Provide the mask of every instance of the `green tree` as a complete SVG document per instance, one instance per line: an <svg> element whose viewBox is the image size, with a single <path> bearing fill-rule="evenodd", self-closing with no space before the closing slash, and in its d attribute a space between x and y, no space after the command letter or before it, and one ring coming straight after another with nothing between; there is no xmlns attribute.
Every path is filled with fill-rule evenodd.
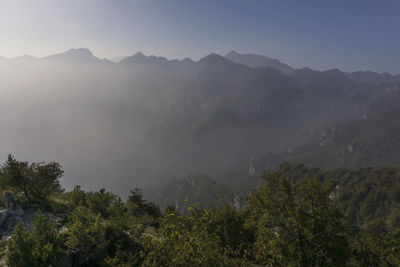
<svg viewBox="0 0 400 267"><path fill-rule="evenodd" d="M53 193L61 190L59 179L63 176L63 171L58 163L52 162L47 164L43 163L33 163L18 161L11 155L8 155L8 159L3 165L1 169L0 183L3 188L10 188L22 193L27 200L41 201L45 200Z"/></svg>
<svg viewBox="0 0 400 267"><path fill-rule="evenodd" d="M388 263L389 266L400 266L400 227L397 228L390 232L385 235L383 243L384 253L384 257Z"/></svg>
<svg viewBox="0 0 400 267"><path fill-rule="evenodd" d="M8 249L6 253L6 262L8 266L23 267L29 267L34 261L33 253L32 249L34 241L31 235L22 222L20 222L15 228L11 237L8 243Z"/></svg>
<svg viewBox="0 0 400 267"><path fill-rule="evenodd" d="M89 209L85 207L77 207L69 217L68 230L66 234L66 245L68 254L72 256L74 264L78 264L80 266L91 266L100 264L106 256L106 251L107 241L105 237L105 228L101 221L100 214L96 215Z"/></svg>
<svg viewBox="0 0 400 267"><path fill-rule="evenodd" d="M144 259L143 266L225 266L229 264L223 250L219 244L218 237L214 234L210 234L207 230L204 220L200 219L199 215L195 209L190 207L188 211L189 215L184 217L172 211L164 215L160 228L154 233L147 233L142 236L144 251Z"/></svg>
<svg viewBox="0 0 400 267"><path fill-rule="evenodd" d="M96 215L91 209L84 207L77 207L69 217L69 221L68 225L69 229L66 234L66 244L69 254L72 258L74 263L80 266L125 266L138 265L140 262L139 252L141 251L140 236L141 233L135 223L134 219L126 214L119 216L111 216L106 219L102 217L100 213Z"/></svg>
<svg viewBox="0 0 400 267"><path fill-rule="evenodd" d="M132 214L133 216L138 217L145 215L149 216L156 219L161 216L161 213L159 207L153 203L149 202L148 202L143 198L143 194L141 190L137 188L132 189L134 190L130 190L130 195L128 196L128 200L126 205L127 207L128 213Z"/></svg>
<svg viewBox="0 0 400 267"><path fill-rule="evenodd" d="M208 209L204 210L201 220L205 220L204 224L209 234L215 234L218 238L219 244L225 251L227 256L231 258L248 258L254 238L254 233L245 227L246 213L244 212L239 212L229 205L225 204L221 206L213 209Z"/></svg>
<svg viewBox="0 0 400 267"><path fill-rule="evenodd" d="M86 200L87 207L92 210L95 214L100 214L104 218L108 218L112 216L120 216L124 213L125 206L121 199L117 196L108 192L104 189L99 190L101 191L95 192L91 192L87 193Z"/></svg>
<svg viewBox="0 0 400 267"><path fill-rule="evenodd" d="M87 206L87 196L86 192L81 189L81 186L78 185L74 187L72 191L66 193L65 196L66 199L69 207L71 211L75 209L76 207L81 206Z"/></svg>
<svg viewBox="0 0 400 267"><path fill-rule="evenodd" d="M127 215L117 217L113 217L105 223L105 237L108 242L107 247L107 256L105 259L105 264L109 266L139 266L141 262L140 251L142 250L142 246L140 240L140 235L142 234L143 230L134 223L134 218Z"/></svg>
<svg viewBox="0 0 400 267"><path fill-rule="evenodd" d="M344 265L348 257L347 253L348 249L345 232L342 222L343 215L329 196L331 191L329 185L322 185L315 179L301 179L296 182L291 182L279 171L270 171L263 174L264 185L248 196L248 209L250 213L247 223L248 227L253 229L256 233L256 240L254 244L255 257L257 262L269 266L309 266Z"/></svg>
<svg viewBox="0 0 400 267"><path fill-rule="evenodd" d="M7 256L7 264L10 266L47 266L57 266L58 261L63 254L61 237L57 228L53 221L39 211L35 216L33 222L33 227L32 231L28 231L22 223L19 223L16 227L12 235L8 245Z"/></svg>

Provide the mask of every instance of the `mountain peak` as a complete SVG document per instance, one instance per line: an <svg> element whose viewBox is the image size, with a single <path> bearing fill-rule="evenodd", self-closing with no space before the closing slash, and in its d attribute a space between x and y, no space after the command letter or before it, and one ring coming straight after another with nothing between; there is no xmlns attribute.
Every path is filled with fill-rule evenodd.
<svg viewBox="0 0 400 267"><path fill-rule="evenodd" d="M232 56L234 56L241 55L239 53L234 50L231 51L224 57L228 58Z"/></svg>
<svg viewBox="0 0 400 267"><path fill-rule="evenodd" d="M200 59L199 62L208 63L213 63L218 62L223 63L221 62L226 62L233 63L228 59L227 59L224 57L215 53L212 53Z"/></svg>
<svg viewBox="0 0 400 267"><path fill-rule="evenodd" d="M132 56L131 57L131 58L140 59L145 59L148 57L141 52L138 52Z"/></svg>
<svg viewBox="0 0 400 267"><path fill-rule="evenodd" d="M185 63L190 63L190 64L195 62L190 58L186 57L188 58L185 58L180 62Z"/></svg>
<svg viewBox="0 0 400 267"><path fill-rule="evenodd" d="M70 63L72 62L76 62L83 63L81 62L90 63L94 63L101 62L100 58L95 57L89 49L85 48L78 48L76 49L70 49L62 53L57 54L46 57L43 59L50 61L55 61L66 62Z"/></svg>
<svg viewBox="0 0 400 267"><path fill-rule="evenodd" d="M249 67L270 67L279 70L285 74L289 74L293 73L294 69L290 66L276 59L268 57L262 55L250 54L242 54L236 52L236 51L232 51L224 57L234 62L245 65Z"/></svg>
<svg viewBox="0 0 400 267"><path fill-rule="evenodd" d="M38 59L34 57L29 55L24 55L16 57L15 57L10 60L19 61L31 61L36 59Z"/></svg>
<svg viewBox="0 0 400 267"><path fill-rule="evenodd" d="M78 48L74 49L70 49L63 53L64 54L80 56L83 56L94 57L92 53L89 49L85 48Z"/></svg>
<svg viewBox="0 0 400 267"><path fill-rule="evenodd" d="M218 71L227 69L232 70L240 70L247 67L243 65L239 64L236 63L220 55L213 53L212 53L200 59L197 63L204 67L210 71Z"/></svg>
<svg viewBox="0 0 400 267"><path fill-rule="evenodd" d="M165 64L171 62L164 57L158 57L153 55L147 56L140 52L138 52L132 56L124 58L124 59L119 62L119 63L128 64L146 64L144 65L153 64Z"/></svg>

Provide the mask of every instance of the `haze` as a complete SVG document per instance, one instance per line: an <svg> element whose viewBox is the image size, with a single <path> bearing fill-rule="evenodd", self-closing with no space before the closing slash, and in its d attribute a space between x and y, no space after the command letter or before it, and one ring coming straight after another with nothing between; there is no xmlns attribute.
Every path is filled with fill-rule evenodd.
<svg viewBox="0 0 400 267"><path fill-rule="evenodd" d="M19 160L59 162L65 169L64 186L69 189L78 184L88 190L104 188L125 196L132 187L150 186L174 178L201 171L214 176L246 164L254 158L272 153L280 153L316 140L320 133L339 124L362 119L395 106L395 101L381 103L381 99L393 99L400 79L399 55L400 35L396 34L400 19L398 15L400 4L396 1L386 1L384 5L370 1L336 1L329 4L316 1L289 3L278 1L61 1L0 1L0 117L1 131L0 136L1 160L11 153ZM352 72L366 70L377 72Z"/></svg>

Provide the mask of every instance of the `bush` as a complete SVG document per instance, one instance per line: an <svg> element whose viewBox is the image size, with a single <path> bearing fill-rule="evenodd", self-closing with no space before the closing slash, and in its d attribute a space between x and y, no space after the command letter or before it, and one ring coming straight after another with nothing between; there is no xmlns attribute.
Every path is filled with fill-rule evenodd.
<svg viewBox="0 0 400 267"><path fill-rule="evenodd" d="M8 245L8 249L6 255L6 261L9 266L21 267L30 266L57 266L57 263L63 252L61 247L62 241L57 228L53 222L45 215L40 212L38 212L34 219L32 231L28 231L22 223L19 223L14 230Z"/></svg>

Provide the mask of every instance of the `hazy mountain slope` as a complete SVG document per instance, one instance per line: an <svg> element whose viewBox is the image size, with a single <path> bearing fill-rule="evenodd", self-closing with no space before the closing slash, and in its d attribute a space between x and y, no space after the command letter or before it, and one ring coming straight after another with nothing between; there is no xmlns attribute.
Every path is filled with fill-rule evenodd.
<svg viewBox="0 0 400 267"><path fill-rule="evenodd" d="M85 48L80 48L76 49L71 49L65 52L58 54L53 55L39 59L42 61L57 62L61 63L78 64L86 64L90 63L93 64L112 63L112 62L106 59L102 60L94 56L90 50Z"/></svg>
<svg viewBox="0 0 400 267"><path fill-rule="evenodd" d="M318 143L294 149L290 153L286 153L280 156L292 162L303 162L308 165L329 168L335 168L339 167L350 168L355 168L369 166L395 166L400 164L400 110L398 109L385 113L367 119L350 122L327 130L321 133Z"/></svg>
<svg viewBox="0 0 400 267"><path fill-rule="evenodd" d="M267 57L266 56L251 54L241 54L234 51L229 52L225 57L230 60L234 62L238 63L251 67L270 67L281 71L286 74L290 74L295 70L292 67L276 59Z"/></svg>
<svg viewBox="0 0 400 267"><path fill-rule="evenodd" d="M342 78L330 73L301 70L290 76L270 68L249 68L232 62L217 55L210 55L190 66L195 74L183 85L186 89L179 93L175 92L169 110L156 126L152 128L151 134L168 155L177 155L173 157L165 157L163 153L155 164L175 176L181 176L199 169L214 175L266 151L277 152L295 145L305 144L312 136L314 130L362 116L362 106L364 101L379 91L379 88L365 88L353 82L346 77ZM168 103L170 99L164 98L164 103ZM165 175L164 172L153 176ZM170 133L169 137L164 134Z"/></svg>
<svg viewBox="0 0 400 267"><path fill-rule="evenodd" d="M400 75L392 75L389 73L379 73L368 71L357 71L355 72L345 73L349 78L355 81L363 83L388 83L399 82L400 80Z"/></svg>
<svg viewBox="0 0 400 267"><path fill-rule="evenodd" d="M242 54L232 51L225 56L225 57L231 61L251 67L270 67L281 71L286 74L292 74L295 70L294 68L282 62L277 59L272 58L261 55L249 54ZM379 73L370 71L363 71L345 72L335 69L334 71L340 72L340 76L341 75L348 78L356 82L363 83L392 83L400 81L400 75L393 75L387 72L383 73Z"/></svg>
<svg viewBox="0 0 400 267"><path fill-rule="evenodd" d="M185 177L189 174L199 171L213 176L234 169L253 158L258 170L258 159L260 155L279 152L311 142L321 129L368 116L373 113L369 107L382 111L398 103L393 96L397 91L387 85L375 84L359 84L335 71L321 72L308 69L296 70L290 75L269 67L259 67L251 68L215 54L209 55L196 62L189 59L181 60L169 60L162 57L148 56L138 53L118 63L112 63L96 58L87 49L77 49L43 59L16 62L9 59L0 65L3 75L0 79L0 120L5 130L0 133L0 144L3 149L3 158L10 152L19 158L37 161L55 160L65 166L66 174L64 181L66 187L79 184L88 189L107 187L122 195L128 193L129 188L157 183L173 178ZM389 97L387 90L394 93Z"/></svg>
<svg viewBox="0 0 400 267"><path fill-rule="evenodd" d="M290 147L283 152L275 153L266 153L261 156L256 157L229 171L221 173L216 176L220 182L227 183L232 178L231 184L237 185L248 190L255 186L259 182L259 178L263 169L275 169L280 163L285 161L297 163L304 163L310 166L325 168L357 168L369 166L397 166L400 162L400 139L398 138L400 131L400 111L397 104L400 100L399 86L395 84L383 86L376 95L370 96L363 107L363 118L322 130L316 130L313 134L315 139L306 145Z"/></svg>

